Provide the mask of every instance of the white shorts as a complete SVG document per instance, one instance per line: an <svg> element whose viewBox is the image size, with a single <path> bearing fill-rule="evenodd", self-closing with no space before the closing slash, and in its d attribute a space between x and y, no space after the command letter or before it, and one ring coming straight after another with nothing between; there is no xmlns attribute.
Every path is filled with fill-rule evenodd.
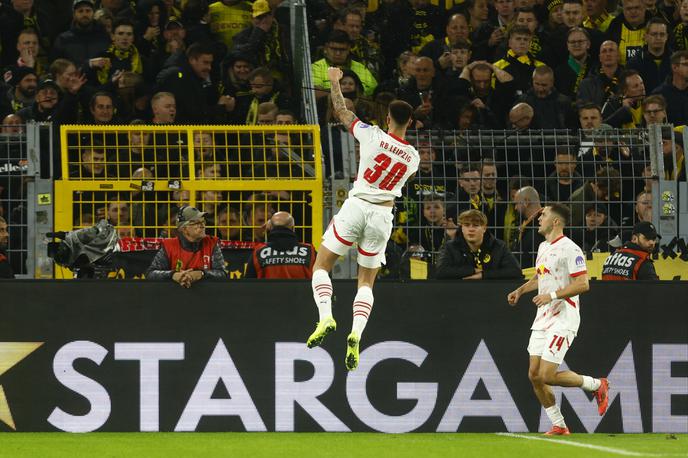
<svg viewBox="0 0 688 458"><path fill-rule="evenodd" d="M323 237L323 245L329 250L341 256L345 255L355 242L358 247L358 254L357 261L359 265L369 268L377 268L386 263L385 252L387 243L391 234L394 216L391 207L372 204L356 197L348 197L342 207L332 220Z"/></svg>
<svg viewBox="0 0 688 458"><path fill-rule="evenodd" d="M532 330L531 335L527 349L530 356L539 356L544 360L558 364L562 363L565 355L569 349L576 335L575 331L565 330L546 330Z"/></svg>

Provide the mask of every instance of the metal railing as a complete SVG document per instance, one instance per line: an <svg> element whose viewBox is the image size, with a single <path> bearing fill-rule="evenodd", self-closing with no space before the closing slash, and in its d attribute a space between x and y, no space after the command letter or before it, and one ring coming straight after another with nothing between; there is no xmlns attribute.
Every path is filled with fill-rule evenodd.
<svg viewBox="0 0 688 458"><path fill-rule="evenodd" d="M63 126L61 134L63 179L55 182L56 195L59 203L56 213L55 230L66 231L91 225L105 217L118 228L121 237L133 236L152 237L168 236L174 232L174 214L181 204L195 205L211 216L210 230L225 240L257 240L264 236L264 220L279 209L288 211L295 216L297 233L304 240L319 245L322 228L322 177L319 132L315 126Z"/></svg>
<svg viewBox="0 0 688 458"><path fill-rule="evenodd" d="M52 128L50 124L30 123L26 125L3 126L0 136L0 214L8 224L9 238L7 252L9 260L16 278L52 278L52 262L47 256L47 233L52 231L53 207L51 171L52 145Z"/></svg>
<svg viewBox="0 0 688 458"><path fill-rule="evenodd" d="M311 71L311 60L306 11L306 2L303 0L293 0L289 2L290 7L291 39L293 61L294 83L301 95L301 108L304 121L307 124L317 125L318 121L316 102L313 87Z"/></svg>
<svg viewBox="0 0 688 458"><path fill-rule="evenodd" d="M668 126L654 126L650 129L579 131L410 131L406 137L421 152L421 165L416 178L408 183L401 198L397 202L397 216L389 250L402 257L416 257L426 260L431 267L439 250L447 240L447 229L458 223L458 215L464 210L477 209L488 215L488 228L493 235L505 241L525 268L532 266L540 239L537 233L537 210L549 202L564 202L572 209L572 219L566 233L588 253L609 251L629 239L634 224L641 220L653 221L664 241L685 236L687 219L685 183L672 179L671 170L685 174L686 161L676 161L681 149L675 140L675 135L688 135L676 133ZM323 149L328 153L326 171L334 193L329 205L335 213L343 201L356 174L356 147L354 139L337 125L329 125L323 135ZM340 262L336 275L346 278L354 276L356 269L354 256Z"/></svg>

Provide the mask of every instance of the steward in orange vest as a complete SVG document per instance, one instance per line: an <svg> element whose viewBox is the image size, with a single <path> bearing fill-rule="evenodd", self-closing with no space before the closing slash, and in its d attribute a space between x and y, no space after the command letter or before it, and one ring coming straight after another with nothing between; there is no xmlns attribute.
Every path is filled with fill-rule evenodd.
<svg viewBox="0 0 688 458"><path fill-rule="evenodd" d="M177 223L178 237L163 240L160 248L146 274L147 279L171 279L184 287L189 288L195 282L205 278L218 279L226 278L227 274L224 269L224 260L217 238L205 234L205 217L206 213L189 206L182 206L177 215Z"/></svg>

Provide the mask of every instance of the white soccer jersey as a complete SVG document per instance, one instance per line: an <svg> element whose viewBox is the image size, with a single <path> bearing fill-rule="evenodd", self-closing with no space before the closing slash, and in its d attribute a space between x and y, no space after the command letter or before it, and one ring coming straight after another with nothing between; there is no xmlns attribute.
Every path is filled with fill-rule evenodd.
<svg viewBox="0 0 688 458"><path fill-rule="evenodd" d="M397 197L401 197L401 190L410 176L417 171L420 160L419 154L416 149L403 139L384 132L379 127L366 124L355 118L350 127L350 131L360 143L360 158L357 177L349 196L358 197L373 203L392 201Z"/></svg>
<svg viewBox="0 0 688 458"><path fill-rule="evenodd" d="M551 243L544 241L539 245L536 263L536 273L538 277L538 294L548 294L568 286L574 278L587 272L585 258L581 249L570 239L562 235ZM531 329L536 330L569 330L576 333L580 323L580 308L579 295L568 298L555 300L537 309L537 313Z"/></svg>

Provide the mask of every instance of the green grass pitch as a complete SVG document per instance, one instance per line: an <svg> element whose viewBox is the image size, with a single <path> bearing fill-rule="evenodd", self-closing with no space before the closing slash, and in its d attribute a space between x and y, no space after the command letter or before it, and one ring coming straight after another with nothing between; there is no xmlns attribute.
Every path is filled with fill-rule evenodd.
<svg viewBox="0 0 688 458"><path fill-rule="evenodd" d="M447 434L406 434L396 435L373 433L101 433L79 434L55 433L5 433L0 439L0 457L70 457L124 458L183 457L252 457L302 458L310 456L331 457L387 457L402 458L497 457L520 458L543 457L563 458L572 457L688 457L688 434L579 434L551 439L539 434L473 434L467 433Z"/></svg>

